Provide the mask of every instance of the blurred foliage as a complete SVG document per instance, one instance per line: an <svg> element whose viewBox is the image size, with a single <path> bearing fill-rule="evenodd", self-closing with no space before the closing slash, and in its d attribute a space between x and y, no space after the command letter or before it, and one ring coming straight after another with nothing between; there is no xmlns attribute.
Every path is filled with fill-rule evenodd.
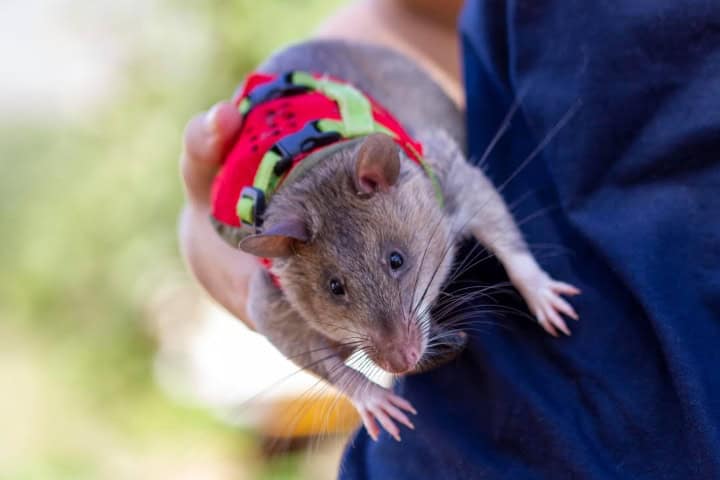
<svg viewBox="0 0 720 480"><path fill-rule="evenodd" d="M0 401L0 479L34 479L137 478L134 464L155 455L150 462L159 469L156 478L174 478L161 473L164 464L191 451L196 458L225 461L232 466L251 449L248 436L215 420L204 410L173 404L154 385L152 374L153 345L144 323L146 301L156 285L176 276L185 276L176 243L176 222L183 196L176 167L182 130L191 115L220 99L229 97L243 76L273 50L308 33L340 0L243 0L165 1L142 11L142 17L118 19L108 15L106 30L120 39L128 51L108 99L78 120L46 118L20 122L0 119L0 357L0 390L7 392ZM85 0L67 19L79 25L104 18L97 5ZM254 471L258 478L293 478L292 461ZM195 39L190 48L184 48L187 36Z"/></svg>

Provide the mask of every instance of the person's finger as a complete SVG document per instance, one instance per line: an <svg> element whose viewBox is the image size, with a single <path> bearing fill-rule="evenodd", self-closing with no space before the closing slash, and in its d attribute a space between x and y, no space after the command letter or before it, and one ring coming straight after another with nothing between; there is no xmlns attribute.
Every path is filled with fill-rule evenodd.
<svg viewBox="0 0 720 480"><path fill-rule="evenodd" d="M191 201L200 204L207 204L209 200L211 185L217 169L239 129L242 118L236 107L230 102L222 102L217 104L206 113L197 115L187 125L184 137L184 149L181 161L181 169L186 188Z"/></svg>

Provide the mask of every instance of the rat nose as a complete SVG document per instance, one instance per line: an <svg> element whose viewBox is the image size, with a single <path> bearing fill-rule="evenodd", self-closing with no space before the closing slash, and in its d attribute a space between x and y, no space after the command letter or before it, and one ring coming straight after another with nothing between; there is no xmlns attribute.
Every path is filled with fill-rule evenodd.
<svg viewBox="0 0 720 480"><path fill-rule="evenodd" d="M373 347L372 360L380 367L390 373L401 374L409 372L416 368L418 363L424 354L425 342L423 334L417 323L408 324L404 322L392 322L392 327L385 330L378 329L371 335Z"/></svg>
<svg viewBox="0 0 720 480"><path fill-rule="evenodd" d="M405 345L401 346L397 345L389 345L388 352L383 357L382 361L379 362L381 367L389 372L398 374L407 372L413 369L417 364L421 355L420 348L415 345Z"/></svg>

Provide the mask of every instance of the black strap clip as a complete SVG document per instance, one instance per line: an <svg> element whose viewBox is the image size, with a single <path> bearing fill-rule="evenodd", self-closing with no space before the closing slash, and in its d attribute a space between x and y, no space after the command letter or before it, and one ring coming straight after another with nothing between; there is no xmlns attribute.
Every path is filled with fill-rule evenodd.
<svg viewBox="0 0 720 480"><path fill-rule="evenodd" d="M251 226L258 227L262 226L262 216L265 210L266 206L265 196L262 190L251 186L247 186L242 189L241 194L241 198L246 198L252 200L252 222ZM243 219L243 223L247 223Z"/></svg>
<svg viewBox="0 0 720 480"><path fill-rule="evenodd" d="M303 128L290 135L283 138L274 144L273 148L281 157L274 167L274 174L279 176L286 172L292 164L294 158L302 153L306 153L320 147L336 142L342 138L340 133L334 131L324 132L319 129L316 121L312 121L305 124Z"/></svg>
<svg viewBox="0 0 720 480"><path fill-rule="evenodd" d="M311 90L308 86L293 84L292 79L294 72L290 71L277 76L274 80L257 86L250 91L247 95L251 108L261 103L281 97L302 93Z"/></svg>

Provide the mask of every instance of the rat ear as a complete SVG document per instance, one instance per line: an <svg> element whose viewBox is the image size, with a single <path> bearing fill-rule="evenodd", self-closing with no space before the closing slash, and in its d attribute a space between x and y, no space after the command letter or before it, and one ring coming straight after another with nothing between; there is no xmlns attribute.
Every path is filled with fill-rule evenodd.
<svg viewBox="0 0 720 480"><path fill-rule="evenodd" d="M310 238L305 224L300 218L289 218L274 225L262 233L249 236L243 239L239 244L239 248L243 251L259 257L267 258L282 257L286 257L293 254L293 246L295 242L307 242Z"/></svg>
<svg viewBox="0 0 720 480"><path fill-rule="evenodd" d="M360 194L371 194L378 191L385 192L396 182L399 175L400 165L399 149L390 136L382 133L368 135L359 147L356 154L355 177L355 186Z"/></svg>

